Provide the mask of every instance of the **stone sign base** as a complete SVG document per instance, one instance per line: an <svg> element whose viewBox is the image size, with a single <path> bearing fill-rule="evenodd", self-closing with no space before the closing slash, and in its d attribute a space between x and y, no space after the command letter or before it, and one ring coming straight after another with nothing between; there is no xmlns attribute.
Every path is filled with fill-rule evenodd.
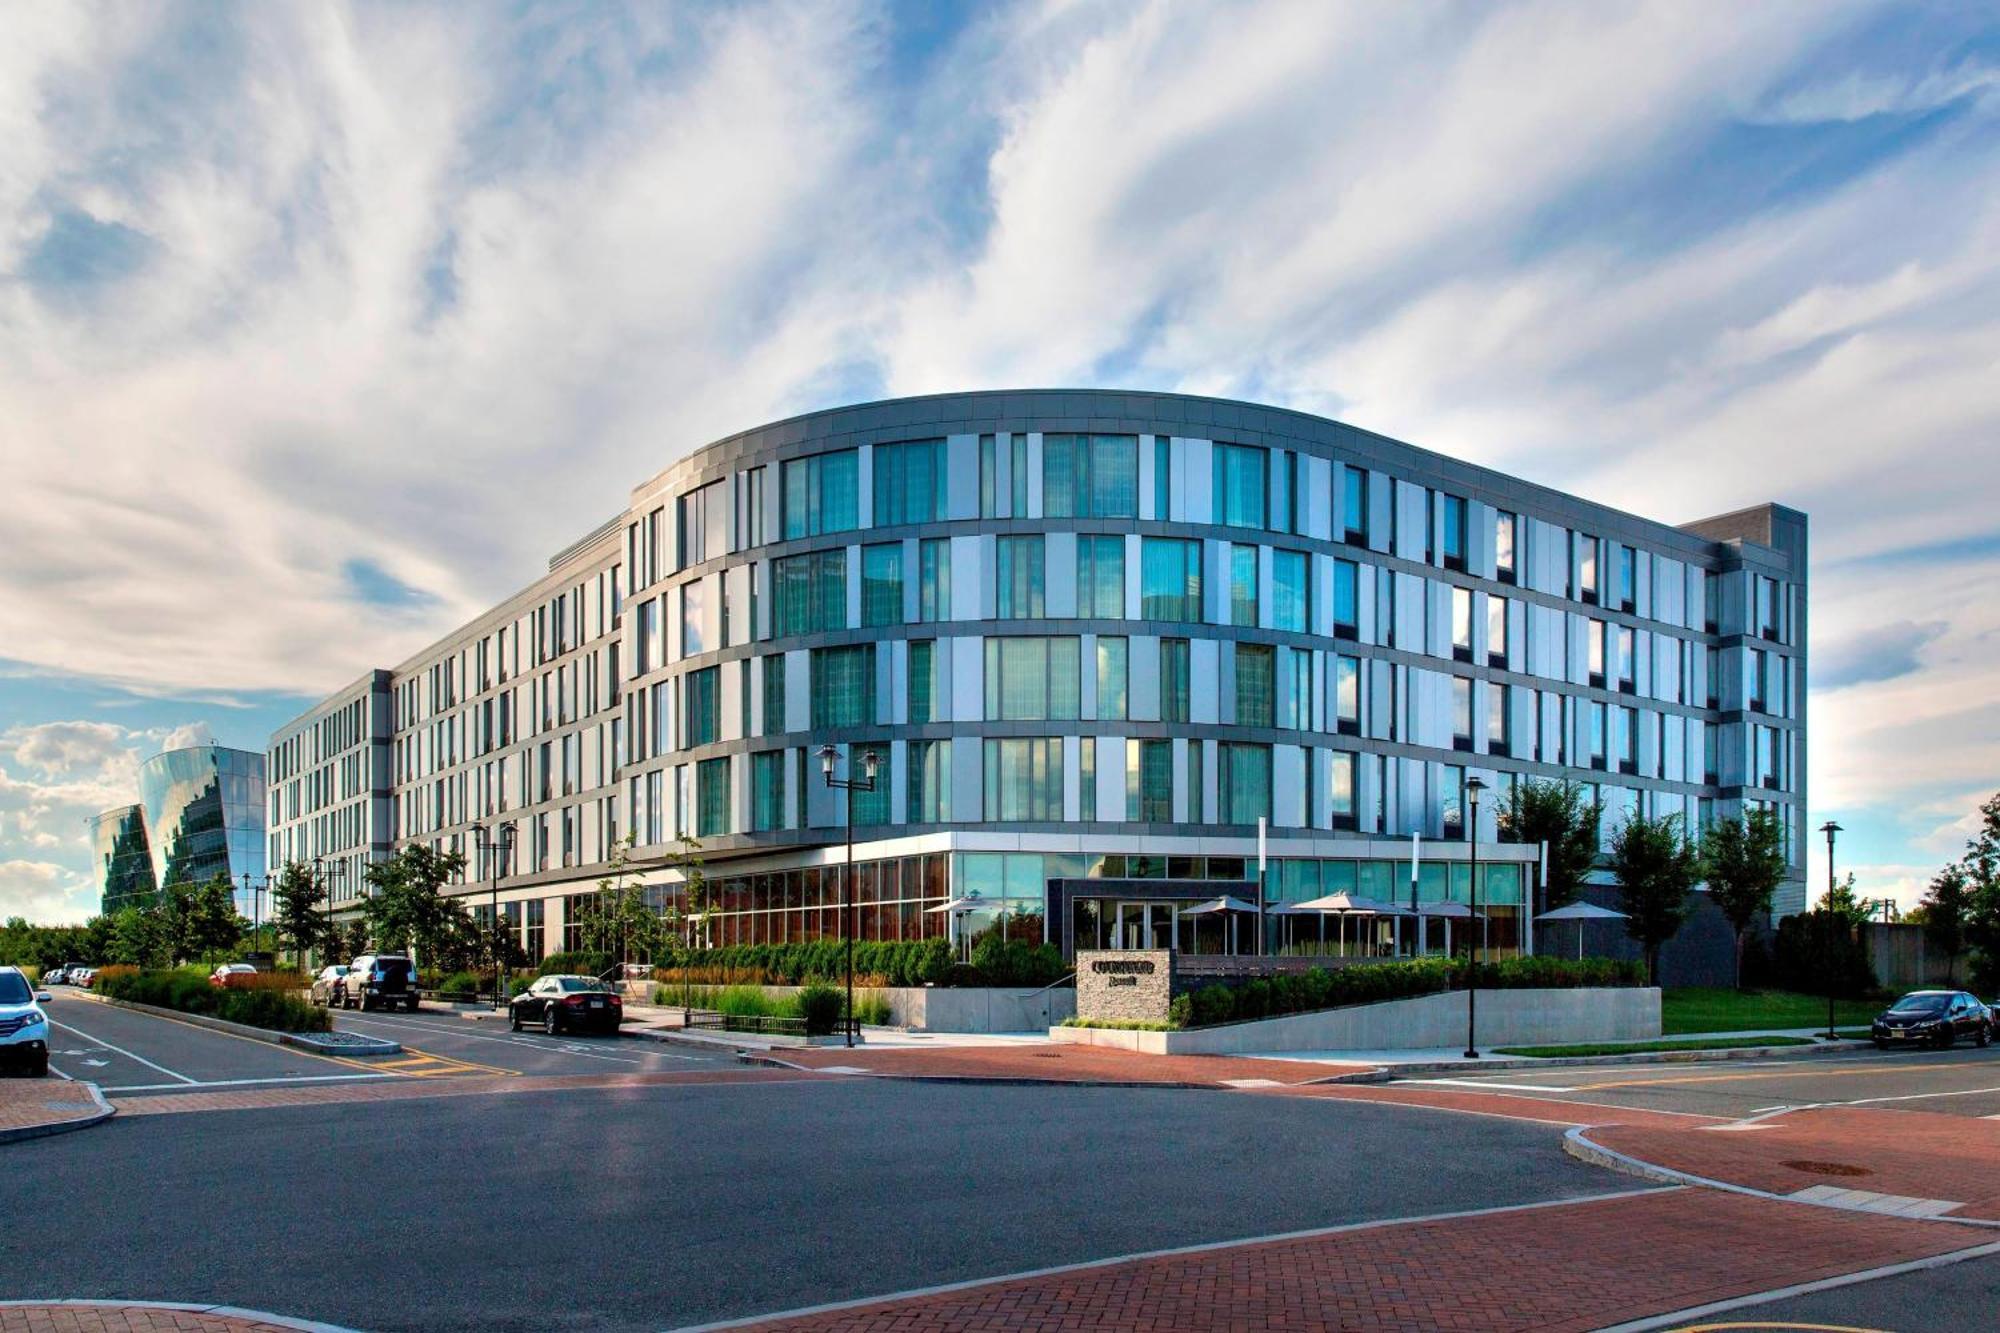
<svg viewBox="0 0 2000 1333"><path fill-rule="evenodd" d="M1079 951L1076 958L1077 1017L1090 1020L1163 1023L1168 1021L1174 982L1174 953L1169 950L1122 950L1114 951Z"/></svg>

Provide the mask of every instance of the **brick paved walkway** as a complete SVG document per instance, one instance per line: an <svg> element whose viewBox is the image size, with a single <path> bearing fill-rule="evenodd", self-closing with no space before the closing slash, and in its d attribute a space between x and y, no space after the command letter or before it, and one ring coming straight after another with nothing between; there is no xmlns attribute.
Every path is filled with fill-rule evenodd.
<svg viewBox="0 0 2000 1333"><path fill-rule="evenodd" d="M1917 1198L1951 1200L1964 1204L1950 1216L2000 1220L2000 1122L1927 1112L1830 1107L1793 1112L1757 1122L1755 1127L1724 1132L1658 1124L1625 1123L1594 1129L1588 1137L1600 1146L1685 1173L1787 1195L1816 1186L1835 1186Z"/></svg>
<svg viewBox="0 0 2000 1333"><path fill-rule="evenodd" d="M775 1052L759 1061L809 1069L854 1069L881 1076L957 1078L1049 1082L1080 1082L1203 1087L1227 1086L1236 1081L1293 1085L1368 1070L1374 1067L1226 1056L1160 1056L1092 1046L1012 1044L1001 1046L930 1047L922 1048L816 1047Z"/></svg>
<svg viewBox="0 0 2000 1333"><path fill-rule="evenodd" d="M1631 1196L1423 1222L1389 1224L1093 1266L757 1324L757 1329L871 1333L1034 1330L1301 1329L1580 1331L1873 1267L1970 1248L1992 1239L1979 1229L1838 1212L1709 1191L1672 1189Z"/></svg>
<svg viewBox="0 0 2000 1333"><path fill-rule="evenodd" d="M0 1333L292 1333L296 1329L318 1326L242 1313L220 1313L218 1307L191 1306L186 1308L128 1305L108 1302L68 1304L14 1304L0 1307Z"/></svg>
<svg viewBox="0 0 2000 1333"><path fill-rule="evenodd" d="M57 1079L52 1076L39 1079L0 1079L0 1142L80 1127L103 1117L107 1113L88 1085Z"/></svg>
<svg viewBox="0 0 2000 1333"><path fill-rule="evenodd" d="M113 1099L121 1115L137 1116L462 1096L514 1094L546 1091L665 1087L669 1086L798 1082L813 1077L790 1069L745 1069L668 1073L493 1077L473 1076L232 1089L203 1092L183 1092Z"/></svg>

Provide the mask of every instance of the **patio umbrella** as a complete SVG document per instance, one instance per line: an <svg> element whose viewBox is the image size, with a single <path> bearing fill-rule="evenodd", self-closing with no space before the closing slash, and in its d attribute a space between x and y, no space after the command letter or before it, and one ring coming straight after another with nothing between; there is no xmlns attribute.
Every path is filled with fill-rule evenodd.
<svg viewBox="0 0 2000 1333"><path fill-rule="evenodd" d="M1344 956L1345 948L1344 920L1348 916L1407 916L1407 910L1386 902L1347 892L1339 892L1294 905L1296 910L1302 912L1316 912L1339 916L1342 920L1339 939L1340 952Z"/></svg>
<svg viewBox="0 0 2000 1333"><path fill-rule="evenodd" d="M1254 904L1232 896L1224 895L1195 906L1181 909L1180 916L1201 916L1240 912L1255 913L1258 909ZM1229 921L1228 949L1233 954L1236 949L1234 920Z"/></svg>
<svg viewBox="0 0 2000 1333"><path fill-rule="evenodd" d="M1582 959L1583 933L1583 923L1587 921L1599 921L1617 919L1627 919L1627 914L1579 900L1565 906L1541 914L1538 921L1575 921L1577 925L1577 958Z"/></svg>
<svg viewBox="0 0 2000 1333"><path fill-rule="evenodd" d="M959 897L925 910L932 913L951 913L954 921L962 916L987 905L984 901L975 897ZM965 947L969 956L969 941L960 939L958 943Z"/></svg>
<svg viewBox="0 0 2000 1333"><path fill-rule="evenodd" d="M1451 922L1457 920L1484 919L1483 914L1476 913L1466 904L1450 901L1422 902L1417 909L1417 915L1421 918L1446 920L1445 953L1451 954Z"/></svg>

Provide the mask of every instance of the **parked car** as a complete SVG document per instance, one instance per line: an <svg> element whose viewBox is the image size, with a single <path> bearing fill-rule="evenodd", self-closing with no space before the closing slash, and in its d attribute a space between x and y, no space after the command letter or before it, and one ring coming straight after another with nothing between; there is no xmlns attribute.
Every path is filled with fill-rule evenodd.
<svg viewBox="0 0 2000 1333"><path fill-rule="evenodd" d="M594 977L574 975L552 975L541 978L509 1003L510 1028L517 1032L528 1026L538 1026L550 1036L566 1031L598 1031L616 1034L622 1019L622 1000L606 983Z"/></svg>
<svg viewBox="0 0 2000 1333"><path fill-rule="evenodd" d="M69 984L92 989L99 969L87 966L71 970L69 974Z"/></svg>
<svg viewBox="0 0 2000 1333"><path fill-rule="evenodd" d="M357 957L348 965L349 969L343 980L343 1006L367 1011L379 1006L390 1008L400 1005L415 1013L419 1009L418 977L413 961L404 954L376 954Z"/></svg>
<svg viewBox="0 0 2000 1333"><path fill-rule="evenodd" d="M66 971L63 966L58 965L43 972L40 979L40 984L45 987L63 984L66 977Z"/></svg>
<svg viewBox="0 0 2000 1333"><path fill-rule="evenodd" d="M26 976L17 966L0 967L0 1062L25 1069L30 1076L41 1077L48 1073L48 1047L50 1031L46 1015L39 1006L51 999L47 991L37 992L31 987Z"/></svg>
<svg viewBox="0 0 2000 1333"><path fill-rule="evenodd" d="M257 969L248 963L229 963L219 965L213 970L209 978L209 985L220 988L245 988L251 983L257 975Z"/></svg>
<svg viewBox="0 0 2000 1333"><path fill-rule="evenodd" d="M345 979L351 969L345 964L333 964L322 968L315 976L311 984L311 1001L329 1008L345 1006Z"/></svg>
<svg viewBox="0 0 2000 1333"><path fill-rule="evenodd" d="M1949 1048L1962 1038L1971 1037L1979 1047L1987 1047L1992 1039L1993 1015L1986 1005L1970 994L1962 991L1927 990L1908 993L1873 1021L1871 1032L1876 1047L1884 1049L1899 1043L1923 1043Z"/></svg>

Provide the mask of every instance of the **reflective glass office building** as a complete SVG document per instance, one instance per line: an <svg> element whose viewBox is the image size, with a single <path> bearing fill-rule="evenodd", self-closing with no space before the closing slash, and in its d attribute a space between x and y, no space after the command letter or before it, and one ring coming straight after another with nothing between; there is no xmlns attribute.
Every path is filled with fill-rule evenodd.
<svg viewBox="0 0 2000 1333"><path fill-rule="evenodd" d="M253 911L243 876L260 885L265 877L265 755L212 745L170 750L145 761L139 769L139 784L155 883L202 882L221 874L229 877L237 892L239 910L247 917Z"/></svg>
<svg viewBox="0 0 2000 1333"><path fill-rule="evenodd" d="M92 841L99 874L102 912L108 914L149 901L155 892L156 886L142 807L132 804L103 812L90 819Z"/></svg>
<svg viewBox="0 0 2000 1333"><path fill-rule="evenodd" d="M852 797L862 935L906 939L1003 920L1068 947L1107 943L1249 948L1246 935L1184 909L1222 893L1255 896L1259 820L1266 828L1266 898L1276 906L1342 890L1406 899L1414 846L1420 899L1470 898L1469 837L1476 833L1494 948L1524 942L1533 852L1497 842L1494 805L1523 778L1574 778L1603 795L1607 833L1632 810L1702 823L1759 803L1783 814L1793 867L1780 910L1804 906L1806 518L1775 504L1672 527L1318 417L1248 404L1167 394L1037 390L949 395L840 408L762 427L706 446L634 489L628 506L560 554L536 584L393 669L375 672L272 737L271 856L331 829L364 861L412 840L465 850L481 904L496 874L504 910L532 952L574 944L569 925L616 843L629 837L662 905L679 892L670 859L683 835L701 842L715 908L704 929L717 944L837 935L847 798L825 784L816 751L833 744L841 776L875 753L876 788ZM1274 913L1274 944L1317 948L1320 924ZM512 839L506 853L480 854L475 829ZM1474 823L1466 793L1476 775L1489 793Z"/></svg>

